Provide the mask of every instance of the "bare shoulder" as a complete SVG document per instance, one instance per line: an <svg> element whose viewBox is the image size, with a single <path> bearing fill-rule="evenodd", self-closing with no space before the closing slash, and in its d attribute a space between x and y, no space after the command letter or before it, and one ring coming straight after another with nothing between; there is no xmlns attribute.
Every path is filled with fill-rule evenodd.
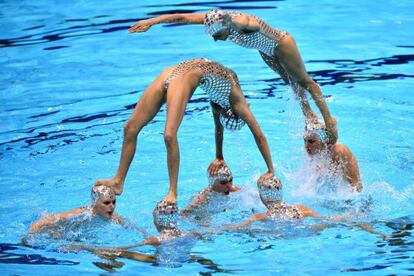
<svg viewBox="0 0 414 276"><path fill-rule="evenodd" d="M336 143L338 144L333 145L331 150L334 157L336 157L336 159L341 159L353 157L353 155L351 151L346 145Z"/></svg>
<svg viewBox="0 0 414 276"><path fill-rule="evenodd" d="M67 214L68 216L77 215L78 215L88 210L88 207L78 207L80 208L73 209L66 212L64 213Z"/></svg>
<svg viewBox="0 0 414 276"><path fill-rule="evenodd" d="M310 208L302 204L298 204L294 206L299 210L303 217L313 217L315 218L319 216Z"/></svg>
<svg viewBox="0 0 414 276"><path fill-rule="evenodd" d="M69 217L78 215L86 211L87 209L87 207L81 207L67 211L59 213L53 214L46 217L49 217L53 219L59 220L60 219L68 219Z"/></svg>
<svg viewBox="0 0 414 276"><path fill-rule="evenodd" d="M249 220L252 221L261 221L266 220L268 216L267 215L266 213L258 213L260 214L255 214L250 217Z"/></svg>

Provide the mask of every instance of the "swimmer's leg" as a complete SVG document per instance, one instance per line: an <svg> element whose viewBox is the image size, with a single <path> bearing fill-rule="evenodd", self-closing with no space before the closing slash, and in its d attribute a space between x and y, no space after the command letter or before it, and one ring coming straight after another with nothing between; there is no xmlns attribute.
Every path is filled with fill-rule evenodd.
<svg viewBox="0 0 414 276"><path fill-rule="evenodd" d="M326 126L333 136L337 138L337 131L335 123L330 113L327 105L323 97L322 92L320 88L316 82L309 76L306 70L300 54L295 42L292 36L288 36L280 42L276 49L276 56L278 57L279 61L282 66L286 71L293 82L297 82L302 88L308 91L311 95L322 115L324 119Z"/></svg>
<svg viewBox="0 0 414 276"><path fill-rule="evenodd" d="M97 262L93 262L93 264L100 268L104 270L112 273L117 271L113 268L122 268L124 264L125 263L114 261L109 262L111 263Z"/></svg>
<svg viewBox="0 0 414 276"><path fill-rule="evenodd" d="M122 194L124 182L129 168L135 154L137 142L137 137L142 128L155 117L164 102L165 94L163 85L165 77L165 73L164 72L157 77L145 91L139 100L131 116L128 120L124 127L124 139L123 141L121 157L118 169L113 179L107 180L98 180L95 185L104 185L113 186L117 194Z"/></svg>
<svg viewBox="0 0 414 276"><path fill-rule="evenodd" d="M198 79L194 79L183 76L173 81L169 86L166 97L167 107L167 116L164 134L164 139L167 151L167 161L169 177L169 191L167 195L164 199L164 201L169 202L176 203L177 197L177 186L179 169L180 157L177 135L178 129L182 121L185 111L186 106L198 84Z"/></svg>
<svg viewBox="0 0 414 276"><path fill-rule="evenodd" d="M296 96L299 101L301 109L307 121L317 120L317 116L312 110L310 106L306 96L305 91L302 87L295 82L291 81L287 72L282 66L279 62L277 58L266 55L260 52L261 55L266 64L274 71L280 75L283 80L286 84L290 85Z"/></svg>
<svg viewBox="0 0 414 276"><path fill-rule="evenodd" d="M133 260L140 261L138 262L155 263L156 261L156 257L153 255L148 255L136 252L126 251L122 251L121 253L120 251L119 257Z"/></svg>

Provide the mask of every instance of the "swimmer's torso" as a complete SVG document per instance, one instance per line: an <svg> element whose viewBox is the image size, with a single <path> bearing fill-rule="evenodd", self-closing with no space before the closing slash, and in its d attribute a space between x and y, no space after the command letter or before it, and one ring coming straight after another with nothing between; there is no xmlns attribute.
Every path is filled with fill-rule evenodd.
<svg viewBox="0 0 414 276"><path fill-rule="evenodd" d="M276 208L270 208L267 213L271 218L284 219L302 219L303 215L300 211L296 206L288 205L284 203L282 203Z"/></svg>
<svg viewBox="0 0 414 276"><path fill-rule="evenodd" d="M202 58L184 61L175 66L172 71L166 79L164 85L166 92L171 82L178 77L195 69L201 70L201 75L199 85L208 95L211 101L219 105L223 108L228 109L230 108L230 102L229 97L233 86L239 86L236 74L230 69L225 67L218 63Z"/></svg>
<svg viewBox="0 0 414 276"><path fill-rule="evenodd" d="M262 20L256 16L247 14L249 16L254 18L258 22L260 26L260 31L253 33L242 33L230 28L230 32L229 39L233 42L243 47L256 49L268 56L274 56L275 49L281 40L288 35L288 32L271 27L266 23ZM237 12L226 12L233 19L244 14Z"/></svg>

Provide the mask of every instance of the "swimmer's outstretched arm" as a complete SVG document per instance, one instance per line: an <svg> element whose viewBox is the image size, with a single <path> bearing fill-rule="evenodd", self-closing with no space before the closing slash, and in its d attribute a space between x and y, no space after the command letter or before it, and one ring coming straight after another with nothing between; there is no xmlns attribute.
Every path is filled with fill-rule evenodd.
<svg viewBox="0 0 414 276"><path fill-rule="evenodd" d="M116 254L122 251L142 246L149 245L156 246L160 245L160 241L158 237L149 237L143 241L132 245L123 246L115 247L97 247L81 245L73 245L62 248L62 250L67 251L79 251L83 250L102 255L109 254Z"/></svg>
<svg viewBox="0 0 414 276"><path fill-rule="evenodd" d="M257 221L263 221L267 220L268 217L266 213L258 213L260 214L255 214L250 217L245 221L239 224L230 225L226 225L220 230L238 230L242 229L251 224Z"/></svg>
<svg viewBox="0 0 414 276"><path fill-rule="evenodd" d="M248 105L242 92L238 86L234 86L230 94L230 101L232 105L232 108L237 115L246 122L254 137L257 145L264 159L268 169L267 173L261 176L258 181L261 182L265 181L274 175L274 170L270 152L268 144L266 139L260 127L252 113Z"/></svg>
<svg viewBox="0 0 414 276"><path fill-rule="evenodd" d="M152 26L156 24L165 23L175 23L198 24L203 24L205 15L205 13L183 13L179 14L169 14L163 15L156 17L138 21L138 22L131 26L131 27L128 31L129 33L140 32L145 32Z"/></svg>
<svg viewBox="0 0 414 276"><path fill-rule="evenodd" d="M75 245L64 248L64 250L69 251L81 251L81 250L90 252L104 259L113 260L118 257L123 258L131 259L143 262L147 262L154 263L156 260L155 256L151 255L142 254L142 253L128 251L121 248L102 248L92 247L81 245Z"/></svg>
<svg viewBox="0 0 414 276"><path fill-rule="evenodd" d="M343 215L327 216L319 215L309 208L303 205L295 205L305 217L309 217L322 219L330 221L330 222L320 224L313 227L315 231L320 231L324 229L332 226L336 224L342 224L349 227L357 227L367 232L377 235L381 236L383 238L387 238L388 236L384 234L373 229L373 228L370 224L362 222L356 222L350 221L351 218L357 216L357 214L349 213L341 214Z"/></svg>
<svg viewBox="0 0 414 276"><path fill-rule="evenodd" d="M79 207L81 208L74 209L66 212L49 215L46 216L40 219L32 224L29 229L29 234L37 233L45 231L53 227L57 224L62 222L66 220L72 216L78 215L87 209L84 207Z"/></svg>

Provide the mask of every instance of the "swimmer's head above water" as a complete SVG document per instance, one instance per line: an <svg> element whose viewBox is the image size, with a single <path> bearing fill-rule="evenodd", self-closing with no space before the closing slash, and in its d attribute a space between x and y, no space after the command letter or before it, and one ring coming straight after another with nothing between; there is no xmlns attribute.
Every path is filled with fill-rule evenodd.
<svg viewBox="0 0 414 276"><path fill-rule="evenodd" d="M220 193L227 195L231 192L237 191L241 189L233 184L233 178L232 173L228 167L226 166L222 166L217 172L216 174L208 176L209 183L211 190Z"/></svg>
<svg viewBox="0 0 414 276"><path fill-rule="evenodd" d="M93 214L94 213L105 218L110 219L114 213L116 206L116 194L112 188L107 186L102 185L100 186L93 186L91 193L91 202Z"/></svg>
<svg viewBox="0 0 414 276"><path fill-rule="evenodd" d="M262 183L257 183L258 188L260 197L263 203L268 209L271 204L278 203L282 202L282 184L278 177L274 176Z"/></svg>
<svg viewBox="0 0 414 276"><path fill-rule="evenodd" d="M230 31L228 26L226 26L225 21L226 16L228 16L225 12L219 9L214 9L207 12L204 20L204 24L206 32L216 40L226 40L230 34Z"/></svg>
<svg viewBox="0 0 414 276"><path fill-rule="evenodd" d="M306 131L304 136L304 140L305 148L308 154L310 155L314 155L319 153L326 148L329 142L329 138L327 130L324 123L320 121L319 121L315 123L312 123L306 126Z"/></svg>
<svg viewBox="0 0 414 276"><path fill-rule="evenodd" d="M154 224L159 232L161 232L167 230L173 230L177 228L178 209L176 204L170 202L160 201L156 206L154 210L153 211L153 218Z"/></svg>

